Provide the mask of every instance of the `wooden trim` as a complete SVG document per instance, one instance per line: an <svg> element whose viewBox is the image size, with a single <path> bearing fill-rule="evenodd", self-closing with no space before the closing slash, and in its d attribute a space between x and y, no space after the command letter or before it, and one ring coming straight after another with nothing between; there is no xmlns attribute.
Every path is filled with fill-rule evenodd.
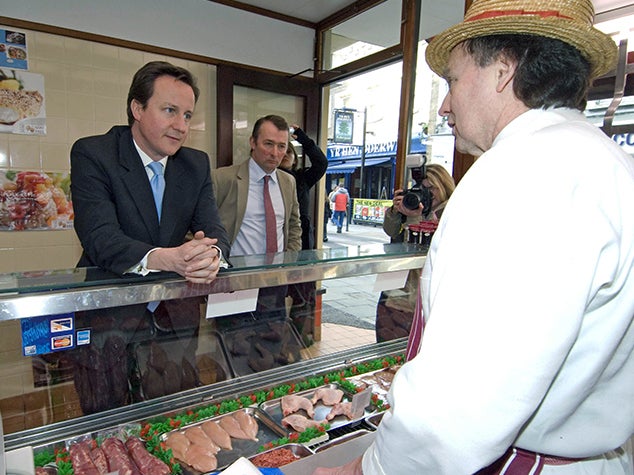
<svg viewBox="0 0 634 475"><path fill-rule="evenodd" d="M40 32L99 43L120 47L132 49L139 51L174 57L181 59L199 62L204 64L233 66L258 72L283 76L288 76L289 73L272 70L254 66L242 65L242 64L178 50L155 46L92 33L39 23L0 16L0 24L13 28Z"/></svg>
<svg viewBox="0 0 634 475"><path fill-rule="evenodd" d="M402 59L403 52L400 44L383 50L350 63L337 67L337 69L327 71L320 74L317 77L318 82L322 85L341 80L364 72L370 70L375 69Z"/></svg>
<svg viewBox="0 0 634 475"><path fill-rule="evenodd" d="M403 47L403 55L402 76L397 143L395 177L394 176L395 189L402 189L405 182L406 168L406 158L410 141L412 120L412 112L414 97L419 35L421 6L421 0L403 0L401 27L401 43Z"/></svg>
<svg viewBox="0 0 634 475"><path fill-rule="evenodd" d="M268 74L234 66L218 65L217 70L217 167L231 165L233 161L233 98L234 86L243 86L283 94L298 96L302 97L304 101L304 115L303 120L305 132L318 143L320 103L320 86L313 78L297 77L291 78L277 74Z"/></svg>
<svg viewBox="0 0 634 475"><path fill-rule="evenodd" d="M377 5L383 3L388 0L359 0L340 10L319 22L317 26L318 33L321 33L331 28L372 8ZM320 0L312 0L316 2Z"/></svg>
<svg viewBox="0 0 634 475"><path fill-rule="evenodd" d="M235 0L208 0L208 1L220 4L241 10L253 13L289 23L294 24L316 30L317 28L317 24L312 22L266 9L254 6Z"/></svg>

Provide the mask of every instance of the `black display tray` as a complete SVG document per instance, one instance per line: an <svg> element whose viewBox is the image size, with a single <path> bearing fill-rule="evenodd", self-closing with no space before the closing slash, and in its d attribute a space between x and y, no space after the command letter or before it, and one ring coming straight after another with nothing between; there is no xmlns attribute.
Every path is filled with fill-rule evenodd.
<svg viewBox="0 0 634 475"><path fill-rule="evenodd" d="M301 361L301 351L304 347L299 336L289 320L272 320L270 321L254 321L250 323L244 323L238 328L225 329L219 331L231 369L236 376L243 376Z"/></svg>

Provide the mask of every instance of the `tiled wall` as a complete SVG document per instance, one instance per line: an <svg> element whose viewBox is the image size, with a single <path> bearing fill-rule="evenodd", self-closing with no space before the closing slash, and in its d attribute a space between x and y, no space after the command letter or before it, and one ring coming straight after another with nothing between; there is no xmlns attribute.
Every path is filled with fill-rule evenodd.
<svg viewBox="0 0 634 475"><path fill-rule="evenodd" d="M212 152L215 148L215 66L112 46L38 32L26 31L29 60L29 72L43 74L45 83L46 136L32 136L0 133L0 168L52 172L69 172L70 161L69 152L74 141L84 136L105 133L112 125L127 124L126 105L127 92L134 73L146 62L154 60L165 60L187 68L196 76L201 92L187 145L207 152L212 159L212 167L216 167ZM0 231L0 273L74 267L81 253L81 248L73 230L56 231ZM21 357L20 323L16 321L0 322L0 400L33 392L31 358Z"/></svg>
<svg viewBox="0 0 634 475"><path fill-rule="evenodd" d="M26 30L30 72L42 74L45 82L46 136L34 136L0 133L0 168L52 172L69 172L69 152L74 141L82 137L106 132L112 125L127 124L126 107L127 92L134 74L146 61L165 60L187 68L196 76L201 92L187 145L207 152L212 158L212 168L216 165L212 152L215 148L215 66L82 40ZM81 248L73 230L55 231L0 231L0 273L74 267L81 253Z"/></svg>

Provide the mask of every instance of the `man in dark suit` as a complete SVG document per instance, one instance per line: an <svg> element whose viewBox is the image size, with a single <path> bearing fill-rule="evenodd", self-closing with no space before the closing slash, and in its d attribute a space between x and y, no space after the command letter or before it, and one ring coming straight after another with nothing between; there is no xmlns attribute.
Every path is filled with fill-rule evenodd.
<svg viewBox="0 0 634 475"><path fill-rule="evenodd" d="M132 273L143 275L157 271L174 271L193 283L211 283L230 250L228 237L219 217L212 188L209 158L204 152L182 146L188 134L190 122L199 93L192 75L185 69L159 61L146 64L135 75L128 94L127 111L129 126L116 126L104 135L80 139L73 146L71 152L71 186L75 215L75 228L84 250L77 266L97 266L119 274ZM77 328L92 328L91 344L75 351L76 372L75 381L84 412L95 412L139 400L196 386L195 356L201 301L195 298L150 305L144 304L85 312L77 315ZM162 180L162 199L154 195L151 180ZM187 240L186 235L191 232L194 239ZM157 163L161 164L156 172L152 167ZM139 355L148 356L142 362ZM134 389L129 395L128 386Z"/></svg>

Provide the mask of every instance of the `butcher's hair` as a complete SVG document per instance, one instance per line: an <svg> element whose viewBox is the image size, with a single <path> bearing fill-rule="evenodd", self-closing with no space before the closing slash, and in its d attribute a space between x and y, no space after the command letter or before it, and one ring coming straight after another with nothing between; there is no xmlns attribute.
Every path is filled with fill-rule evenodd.
<svg viewBox="0 0 634 475"><path fill-rule="evenodd" d="M129 91L127 99L127 108L128 124L132 126L135 120L131 108L131 104L134 99L138 102L145 108L154 91L154 85L157 78L164 76L170 76L190 86L193 90L196 104L200 94L200 90L197 86L196 80L192 73L186 69L163 61L154 61L146 64L135 73Z"/></svg>
<svg viewBox="0 0 634 475"><path fill-rule="evenodd" d="M555 107L568 107L582 111L586 108L587 94L590 84L591 65L576 48L560 40L536 35L518 34L501 34L478 37L466 40L462 44L465 50L474 60L479 67L486 67L501 56L505 57L517 63L513 84L513 92L526 106L532 109Z"/></svg>
<svg viewBox="0 0 634 475"><path fill-rule="evenodd" d="M257 142L258 137L259 133L261 127L264 122L270 122L280 131L286 130L287 131L289 130L289 126L287 121L282 116L276 115L271 114L260 118L255 122L251 136Z"/></svg>

